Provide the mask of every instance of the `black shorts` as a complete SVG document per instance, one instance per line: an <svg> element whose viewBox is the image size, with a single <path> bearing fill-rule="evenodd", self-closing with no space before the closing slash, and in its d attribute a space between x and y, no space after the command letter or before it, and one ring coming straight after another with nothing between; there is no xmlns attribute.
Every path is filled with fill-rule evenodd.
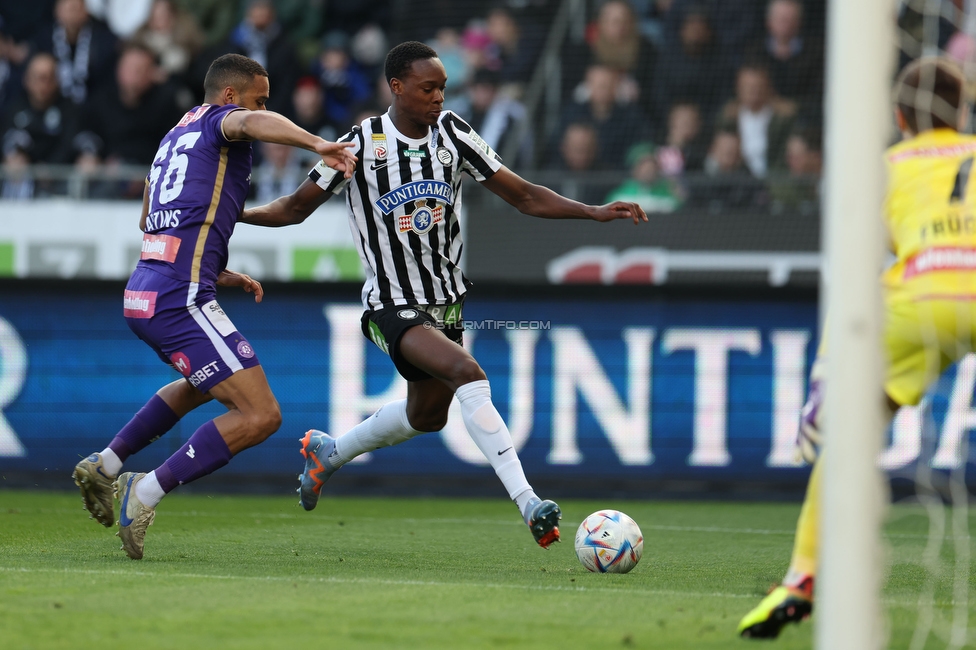
<svg viewBox="0 0 976 650"><path fill-rule="evenodd" d="M435 327L440 330L451 340L460 345L463 344L463 325L461 315L461 303L453 305L409 306L390 306L382 309L364 312L361 321L363 334L383 351L389 354L399 374L408 381L420 381L432 378L432 376L407 361L400 355L399 346L403 334L409 329L416 326Z"/></svg>

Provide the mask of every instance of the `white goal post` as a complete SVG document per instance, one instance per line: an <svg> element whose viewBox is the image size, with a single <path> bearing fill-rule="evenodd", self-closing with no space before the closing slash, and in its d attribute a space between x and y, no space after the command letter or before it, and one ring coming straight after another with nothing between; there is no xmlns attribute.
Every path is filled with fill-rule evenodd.
<svg viewBox="0 0 976 650"><path fill-rule="evenodd" d="M880 533L887 496L876 464L883 432L880 274L884 242L881 215L884 186L882 155L892 128L890 93L894 62L895 8L893 0L831 0L828 9L825 127L825 299L828 349L825 406L825 448L822 486L821 533L815 636L817 650L872 650L883 647L884 637L880 599L882 568Z"/></svg>

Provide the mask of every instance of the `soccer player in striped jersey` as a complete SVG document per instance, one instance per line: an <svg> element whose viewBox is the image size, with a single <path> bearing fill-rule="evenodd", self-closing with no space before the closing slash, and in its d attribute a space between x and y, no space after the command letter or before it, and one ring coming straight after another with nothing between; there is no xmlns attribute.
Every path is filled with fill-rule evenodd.
<svg viewBox="0 0 976 650"><path fill-rule="evenodd" d="M918 404L927 388L951 365L976 348L976 189L971 188L973 163L976 158L976 137L957 132L964 119L963 76L952 62L937 58L924 58L907 65L895 83L895 115L904 140L888 149L885 156L888 179L884 216L895 261L882 276L885 310L883 343L886 356L886 375L884 389L892 417L900 406ZM741 620L738 630L743 637L775 638L787 623L800 621L812 612L818 548L821 463L816 459L821 442L820 425L823 396L823 358L829 344L823 340L811 373L809 396L801 414L799 444L804 457L814 464L798 524L790 567L782 583Z"/></svg>
<svg viewBox="0 0 976 650"><path fill-rule="evenodd" d="M495 152L458 115L443 109L446 72L435 51L420 42L406 42L390 50L384 68L394 100L385 115L367 119L339 140L352 143L360 162L351 180L324 165L317 165L296 192L269 204L244 211L242 221L271 227L301 222L324 201L345 190L352 232L367 276L363 291L363 334L390 356L399 373L408 381L407 399L386 404L357 427L335 438L313 429L304 436L301 450L306 460L299 490L304 509L314 509L322 486L335 470L362 453L402 442L424 432L439 431L445 426L451 401L457 396L467 430L493 468L542 548L559 539L560 510L554 502L538 498L526 478L509 432L492 401L488 379L477 361L462 347L462 305L468 283L459 266L462 244L458 215L461 203L461 174L466 173L525 214L543 218L647 221L644 211L635 203L617 202L602 206L591 206L567 199L548 189L527 182L504 166Z"/></svg>
<svg viewBox="0 0 976 650"><path fill-rule="evenodd" d="M145 532L162 497L176 487L217 470L243 449L259 444L276 431L280 423L280 410L254 350L216 302L216 286L237 286L254 293L256 302L262 301L263 287L249 277L226 269L228 241L241 214L250 183L253 139L305 148L321 156L323 168L350 177L356 161L347 144L331 143L300 128L284 117L264 110L269 94L268 74L260 64L242 55L227 54L212 62L205 79L205 103L189 111L163 138L146 182L140 227L144 232L141 258L124 291L124 315L130 328L162 358L185 376L161 388L100 453L94 453L78 463L72 475L81 490L86 509L105 527L113 525L112 486L120 501L119 532L125 552L135 560L143 557ZM153 472L118 474L125 460L171 429L183 415L215 398L227 407L229 411L202 425L177 452Z"/></svg>

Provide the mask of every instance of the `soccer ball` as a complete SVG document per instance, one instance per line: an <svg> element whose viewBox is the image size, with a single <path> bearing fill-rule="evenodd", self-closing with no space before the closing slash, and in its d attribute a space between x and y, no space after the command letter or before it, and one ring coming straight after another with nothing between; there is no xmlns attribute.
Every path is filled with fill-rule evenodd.
<svg viewBox="0 0 976 650"><path fill-rule="evenodd" d="M575 539L575 548L578 559L585 568L591 572L612 573L627 573L636 566L642 556L643 538L640 528L632 518L622 512L614 510L600 510L588 516L578 528Z"/></svg>

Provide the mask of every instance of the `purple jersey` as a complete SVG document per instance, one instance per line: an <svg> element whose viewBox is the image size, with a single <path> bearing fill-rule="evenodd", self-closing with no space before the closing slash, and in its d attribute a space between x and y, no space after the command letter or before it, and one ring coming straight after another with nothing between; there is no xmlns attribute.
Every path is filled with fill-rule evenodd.
<svg viewBox="0 0 976 650"><path fill-rule="evenodd" d="M214 289L218 275L225 268L228 254L228 242L243 208L249 188L252 159L251 142L226 140L221 126L224 116L240 107L232 104L221 106L205 104L190 111L162 139L149 174L149 206L139 267L148 268L178 281L198 283L201 289Z"/></svg>

